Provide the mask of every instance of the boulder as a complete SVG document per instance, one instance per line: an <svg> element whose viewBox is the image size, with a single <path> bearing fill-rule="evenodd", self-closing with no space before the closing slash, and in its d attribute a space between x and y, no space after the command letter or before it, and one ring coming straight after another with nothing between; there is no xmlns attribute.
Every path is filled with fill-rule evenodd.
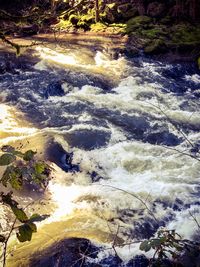
<svg viewBox="0 0 200 267"><path fill-rule="evenodd" d="M157 2L153 2L149 4L147 9L147 13L149 16L157 18L162 17L166 9L166 8L165 4Z"/></svg>
<svg viewBox="0 0 200 267"><path fill-rule="evenodd" d="M127 21L127 26L126 30L128 34L129 34L134 31L138 29L139 28L144 28L149 27L149 25L152 21L152 19L150 17L146 16L138 16L133 18L132 18Z"/></svg>
<svg viewBox="0 0 200 267"><path fill-rule="evenodd" d="M113 23L117 20L118 16L117 7L116 3L111 3L113 4L107 4L104 11L105 13L105 20L111 23Z"/></svg>
<svg viewBox="0 0 200 267"><path fill-rule="evenodd" d="M24 36L29 36L34 35L38 33L39 29L38 25L34 24L35 25L27 25L23 27L20 29L20 33Z"/></svg>
<svg viewBox="0 0 200 267"><path fill-rule="evenodd" d="M127 263L126 267L138 267L136 266L144 267L148 267L149 265L149 260L143 255L137 255Z"/></svg>
<svg viewBox="0 0 200 267"><path fill-rule="evenodd" d="M52 82L52 83L48 85L44 93L44 97L47 98L49 98L51 96L61 96L65 95L65 93L62 87L62 82L60 81L55 81L57 82Z"/></svg>
<svg viewBox="0 0 200 267"><path fill-rule="evenodd" d="M164 41L160 39L156 39L158 40L153 40L150 44L145 47L144 52L147 54L155 55L156 54L160 54L167 51L167 49Z"/></svg>
<svg viewBox="0 0 200 267"><path fill-rule="evenodd" d="M88 240L83 238L68 238L55 243L50 247L39 253L31 256L31 260L29 264L29 267L51 267L56 266L58 267L71 266L77 267L84 266L90 267L99 266L93 263L86 263L86 258L88 256L91 258L95 258L96 257L98 252L98 248L91 244L92 243ZM86 257L82 257L85 255Z"/></svg>
<svg viewBox="0 0 200 267"><path fill-rule="evenodd" d="M126 3L126 4L119 5L117 9L118 12L122 19L128 19L136 16L139 15L138 10L135 8L130 4Z"/></svg>

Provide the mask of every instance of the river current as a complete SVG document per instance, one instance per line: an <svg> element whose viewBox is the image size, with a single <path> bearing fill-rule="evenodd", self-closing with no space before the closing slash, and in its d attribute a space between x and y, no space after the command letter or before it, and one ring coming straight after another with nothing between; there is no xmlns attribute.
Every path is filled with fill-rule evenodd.
<svg viewBox="0 0 200 267"><path fill-rule="evenodd" d="M22 143L24 149L36 149L54 168L53 177L49 185L47 196L44 196L45 207L40 210L51 215L38 225L39 229L30 243L17 245L8 266L26 266L30 255L49 246L54 242L71 236L88 238L97 245L110 246L117 234L116 251L124 262L143 252L139 250L140 241L153 236L159 228L174 229L184 238L194 239L197 234L198 227L193 217L200 221L199 181L200 175L200 164L198 160L200 145L200 72L193 63L168 63L145 57L141 55L133 58L123 55L113 56L108 49L90 49L86 47L57 46L48 44L43 46L38 46L27 55L17 58L3 52L0 60L10 60L9 70L0 76L0 137L0 143L18 146ZM109 253L114 254L112 250L99 253L96 262ZM29 194L27 202L32 200ZM37 198L37 191L33 197Z"/></svg>

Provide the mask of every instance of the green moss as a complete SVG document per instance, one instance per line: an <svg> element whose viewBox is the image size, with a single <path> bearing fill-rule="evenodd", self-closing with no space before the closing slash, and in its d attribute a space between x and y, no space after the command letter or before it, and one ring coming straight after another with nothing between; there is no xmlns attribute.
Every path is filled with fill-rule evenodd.
<svg viewBox="0 0 200 267"><path fill-rule="evenodd" d="M171 32L171 38L173 43L178 44L182 44L187 43L185 44L199 43L200 45L200 26L195 26L195 27L188 24L179 24L172 27Z"/></svg>
<svg viewBox="0 0 200 267"><path fill-rule="evenodd" d="M144 52L147 54L158 54L164 52L166 48L164 41L160 39L158 39L153 41L149 44L149 45L145 47Z"/></svg>
<svg viewBox="0 0 200 267"><path fill-rule="evenodd" d="M199 69L200 69L200 56L197 61Z"/></svg>
<svg viewBox="0 0 200 267"><path fill-rule="evenodd" d="M127 26L126 31L129 35L132 31L133 32L139 28L146 28L152 21L152 19L146 16L138 16L136 17L131 19L127 21Z"/></svg>
<svg viewBox="0 0 200 267"><path fill-rule="evenodd" d="M165 35L167 33L161 28L152 28L154 29L149 29L145 30L145 29L141 31L141 35L144 37L146 37L150 39L154 39L161 36Z"/></svg>

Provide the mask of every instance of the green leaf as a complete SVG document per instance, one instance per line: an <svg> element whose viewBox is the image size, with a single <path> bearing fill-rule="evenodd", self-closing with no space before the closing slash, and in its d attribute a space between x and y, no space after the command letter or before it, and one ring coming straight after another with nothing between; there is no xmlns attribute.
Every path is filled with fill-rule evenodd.
<svg viewBox="0 0 200 267"><path fill-rule="evenodd" d="M7 187L7 183L9 182L10 178L10 169L8 166L7 168L3 174L1 180L0 180L3 185L3 186Z"/></svg>
<svg viewBox="0 0 200 267"><path fill-rule="evenodd" d="M151 242L152 249L153 247L154 249L158 247L163 244L163 239L159 238L161 239L153 239Z"/></svg>
<svg viewBox="0 0 200 267"><path fill-rule="evenodd" d="M15 155L21 158L25 157L24 156L24 153L23 153L19 151L15 151L17 150L13 151L13 155Z"/></svg>
<svg viewBox="0 0 200 267"><path fill-rule="evenodd" d="M2 181L3 186L7 187L8 181L12 187L13 188L17 190L21 189L22 185L22 173L20 169L20 168L12 166L8 166L3 175L0 181L1 183Z"/></svg>
<svg viewBox="0 0 200 267"><path fill-rule="evenodd" d="M37 227L35 223L30 222L26 223L28 224L32 231L33 232L37 232Z"/></svg>
<svg viewBox="0 0 200 267"><path fill-rule="evenodd" d="M2 235L0 235L0 242L3 243L4 242L6 238Z"/></svg>
<svg viewBox="0 0 200 267"><path fill-rule="evenodd" d="M17 235L18 240L21 242L31 241L33 231L32 230L29 224L24 224L20 226Z"/></svg>
<svg viewBox="0 0 200 267"><path fill-rule="evenodd" d="M11 164L14 160L15 162L16 158L13 154L6 153L4 154L0 157L0 166L5 166Z"/></svg>
<svg viewBox="0 0 200 267"><path fill-rule="evenodd" d="M36 162L34 167L36 172L39 174L41 174L45 171L46 165L44 162Z"/></svg>
<svg viewBox="0 0 200 267"><path fill-rule="evenodd" d="M49 215L45 215L33 214L28 221L31 222L42 222L40 221L44 220L49 217Z"/></svg>
<svg viewBox="0 0 200 267"><path fill-rule="evenodd" d="M11 208L17 219L22 222L26 222L28 219L28 218L25 212L21 209L15 206L13 208L11 205Z"/></svg>
<svg viewBox="0 0 200 267"><path fill-rule="evenodd" d="M140 245L140 250L147 252L151 249L151 246L148 240L143 241Z"/></svg>
<svg viewBox="0 0 200 267"><path fill-rule="evenodd" d="M34 156L37 152L31 151L33 150L29 150L25 152L23 158L25 161L31 161L32 160Z"/></svg>

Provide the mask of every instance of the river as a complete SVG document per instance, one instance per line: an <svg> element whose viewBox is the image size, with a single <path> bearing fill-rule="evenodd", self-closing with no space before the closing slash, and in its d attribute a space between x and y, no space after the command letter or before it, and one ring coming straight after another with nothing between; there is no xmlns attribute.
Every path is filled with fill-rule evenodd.
<svg viewBox="0 0 200 267"><path fill-rule="evenodd" d="M124 54L113 55L108 42L99 47L84 45L83 40L81 44L68 43L64 45L47 43L36 47L18 58L1 48L1 60L7 69L0 77L0 144L23 145L23 149L36 149L41 157L49 161L54 170L43 204L35 204L35 209L50 216L38 225L38 233L34 234L33 239L30 243L16 244L7 266L26 266L34 253L39 253L54 243L66 237L75 237L88 238L98 246L109 247L115 238L117 253L123 261L127 262L136 255L143 254L139 249L140 241L153 236L159 228L174 229L184 238L195 239L198 228L192 214L200 221L199 183L200 173L200 162L194 158L199 157L200 139L200 72L193 63L166 63L140 55L132 58ZM26 202L37 198L38 192L25 194ZM107 251L98 254L96 262L109 253L114 254L113 250Z"/></svg>

